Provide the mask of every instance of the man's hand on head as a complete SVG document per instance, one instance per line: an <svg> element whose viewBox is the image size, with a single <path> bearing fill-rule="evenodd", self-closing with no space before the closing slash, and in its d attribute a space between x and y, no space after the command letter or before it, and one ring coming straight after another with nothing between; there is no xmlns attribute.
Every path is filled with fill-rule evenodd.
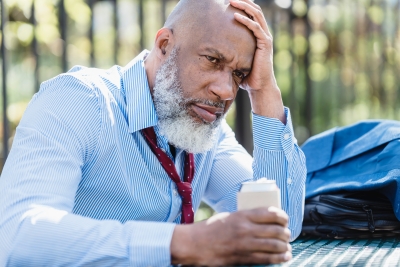
<svg viewBox="0 0 400 267"><path fill-rule="evenodd" d="M189 225L180 225L176 226L171 243L172 264L177 264L210 266L217 266L247 264L265 264L286 262L291 259L290 232L287 227L288 223L288 217L284 211L272 207L241 211L233 213L224 213L218 214L205 221Z"/></svg>
<svg viewBox="0 0 400 267"><path fill-rule="evenodd" d="M273 68L273 39L262 11L261 8L250 0L230 0L230 4L234 7L245 12L248 16L237 13L234 15L236 20L246 26L251 31L252 31L256 39L256 49L253 61L252 71L243 81L240 86L249 92L253 112L259 115L280 119L285 125L286 121L286 118L282 101L281 94L276 81Z"/></svg>

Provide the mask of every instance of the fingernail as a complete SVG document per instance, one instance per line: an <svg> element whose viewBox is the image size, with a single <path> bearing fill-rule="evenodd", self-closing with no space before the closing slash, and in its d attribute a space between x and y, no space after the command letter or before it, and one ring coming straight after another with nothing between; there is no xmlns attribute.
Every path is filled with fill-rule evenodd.
<svg viewBox="0 0 400 267"><path fill-rule="evenodd" d="M270 206L269 208L268 206L268 211L272 212L276 212L280 210L276 207L272 206Z"/></svg>

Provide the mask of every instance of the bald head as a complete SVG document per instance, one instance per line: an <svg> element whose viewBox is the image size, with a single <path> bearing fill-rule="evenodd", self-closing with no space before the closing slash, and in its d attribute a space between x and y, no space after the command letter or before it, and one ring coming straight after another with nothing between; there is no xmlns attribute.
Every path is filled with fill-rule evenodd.
<svg viewBox="0 0 400 267"><path fill-rule="evenodd" d="M177 5L171 13L164 25L164 27L171 29L178 40L182 38L187 40L189 37L194 35L199 36L205 36L212 31L215 32L215 31L232 29L234 33L247 33L250 42L254 38L252 33L244 26L235 20L233 14L235 13L245 14L244 12L235 8L230 5L228 0L180 0Z"/></svg>

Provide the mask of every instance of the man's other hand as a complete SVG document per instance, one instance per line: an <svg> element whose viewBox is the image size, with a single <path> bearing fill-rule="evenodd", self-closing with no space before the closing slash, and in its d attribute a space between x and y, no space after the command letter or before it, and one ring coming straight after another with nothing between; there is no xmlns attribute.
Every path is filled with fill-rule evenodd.
<svg viewBox="0 0 400 267"><path fill-rule="evenodd" d="M261 208L231 213L221 213L216 215L205 221L189 225L180 225L176 226L171 243L172 264L217 266L244 264L265 264L286 262L291 259L290 232L287 227L288 223L288 217L284 211L273 207L268 208Z"/></svg>
<svg viewBox="0 0 400 267"><path fill-rule="evenodd" d="M248 91L251 102L253 112L259 115L272 118L276 118L282 121L286 125L286 118L280 91L275 78L273 67L273 38L270 32L261 8L251 0L230 0L230 4L234 7L245 12L248 16L237 13L234 14L236 20L248 28L253 33L256 40L256 49L253 61L252 69L250 73L242 82L241 87Z"/></svg>

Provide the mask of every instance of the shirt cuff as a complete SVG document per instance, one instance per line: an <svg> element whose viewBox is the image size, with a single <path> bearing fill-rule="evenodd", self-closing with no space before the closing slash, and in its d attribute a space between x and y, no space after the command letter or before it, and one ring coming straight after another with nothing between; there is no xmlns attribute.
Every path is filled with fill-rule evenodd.
<svg viewBox="0 0 400 267"><path fill-rule="evenodd" d="M293 131L292 123L289 108L285 107L284 109L287 122L285 126L279 119L266 117L252 113L253 121L253 131L254 145L260 148L268 150L279 151L285 151L290 150L297 141L294 136Z"/></svg>
<svg viewBox="0 0 400 267"><path fill-rule="evenodd" d="M131 266L171 266L171 259L170 246L172 237L176 224L170 223L144 221L142 222L127 222L132 224L132 235L130 251L130 258Z"/></svg>

